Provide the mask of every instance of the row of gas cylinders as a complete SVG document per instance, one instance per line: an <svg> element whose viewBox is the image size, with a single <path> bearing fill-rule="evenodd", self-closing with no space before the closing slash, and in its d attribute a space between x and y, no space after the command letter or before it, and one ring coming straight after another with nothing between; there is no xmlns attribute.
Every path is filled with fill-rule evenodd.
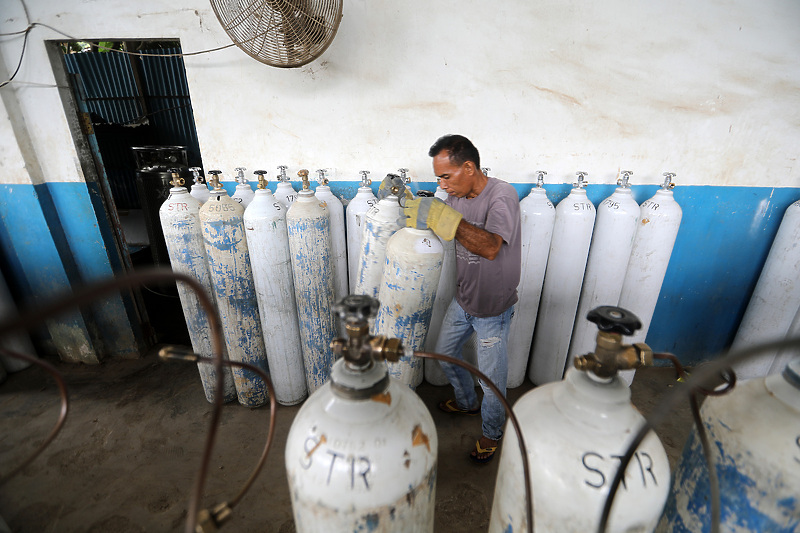
<svg viewBox="0 0 800 533"><path fill-rule="evenodd" d="M678 231L682 214L671 190L673 186L671 173L655 196L638 205L632 196L628 183L631 173L625 170L611 196L601 201L596 209L585 193L585 173L578 173L578 180L568 196L555 207L548 198L543 185L545 172L539 172L538 185L520 202L522 224L522 277L518 286L519 301L509 335L509 388L520 386L526 375L537 385L561 379L572 358L591 350L593 341L592 325L584 319L588 311L597 305L618 305L633 311L644 321L637 341L645 340ZM381 283L384 270L388 276L393 270L385 265L387 240L399 229L395 219L401 214L396 198L378 205L365 178L356 196L347 205L346 222L341 202L325 184L317 187L316 196L327 203L331 217L331 261L333 263L334 301L351 292L378 297L384 303L387 319L391 316L395 329L380 314L377 321L380 333L397 334L415 349L423 346L432 352L447 307L455 294L455 242L443 242L430 233L407 236L406 249L415 238L423 245L410 247L418 253L405 254L404 272L395 269L396 279ZM414 388L423 379L422 363L415 360L404 361L394 369L395 375ZM275 196L287 208L297 195L281 166ZM234 197L246 207L254 194L240 167ZM445 385L447 380L436 361L424 361L424 377L430 384ZM476 362L474 335L464 347L465 360ZM361 242L367 210L374 207L367 233L370 242ZM191 188L201 201L208 192L205 184L197 183ZM443 200L447 195L440 187L435 195ZM389 309L403 309L387 316ZM633 372L624 374L629 383Z"/></svg>
<svg viewBox="0 0 800 533"><path fill-rule="evenodd" d="M346 356L335 361L330 381L308 399L294 420L286 441L285 460L296 529L300 532L357 531L434 531L438 435L429 411L413 390L388 377L387 367L380 361L354 363ZM630 390L621 376L605 377L571 368L563 380L542 385L520 397L513 409L521 425L529 466L535 531L576 532L596 531L611 484L625 450L645 419L630 402ZM786 367L783 374L751 380L724 396L707 398L700 415L714 445L715 467L720 477L722 531L796 531L800 524L800 471L800 434L796 423L800 414L800 358ZM707 470L694 433L690 438L670 487L669 461L660 440L651 432L635 451L616 494L606 530L612 532L654 531L709 532L711 525ZM488 530L493 533L524 532L529 528L521 454L515 433L507 423ZM348 331L366 330L368 306L363 303L350 306L350 313L360 315L361 325L348 320ZM620 307L611 310L624 315Z"/></svg>
<svg viewBox="0 0 800 533"><path fill-rule="evenodd" d="M401 229L397 222L403 212L394 193L379 202L372 193L365 173L357 194L347 205L348 244L345 239L345 214L341 200L332 194L323 173L315 192L310 190L307 171L301 171L305 188L297 194L286 177L284 168L274 196L259 170L259 188L254 193L239 170L239 185L231 198L219 184L218 171L209 171L216 186L211 192L198 178L191 192L176 183L159 212L173 270L194 275L214 296L223 326L227 358L253 364L270 371L279 403L286 405L297 404L327 381L334 358L329 342L336 336L338 326L332 305L351 291L380 298L383 304L374 323L375 332L402 339L412 349L422 349L442 268L443 246L431 230ZM246 370L226 371L225 398L253 407L267 402L266 391L257 376ZM197 298L179 286L179 293L194 352L211 356L210 330ZM422 381L422 364L417 358L407 357L391 366L394 376L413 388ZM212 401L215 376L211 364L198 365L208 400Z"/></svg>

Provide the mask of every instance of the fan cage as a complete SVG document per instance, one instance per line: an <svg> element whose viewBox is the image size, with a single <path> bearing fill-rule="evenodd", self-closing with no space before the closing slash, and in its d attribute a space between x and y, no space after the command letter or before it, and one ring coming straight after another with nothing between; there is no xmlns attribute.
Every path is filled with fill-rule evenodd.
<svg viewBox="0 0 800 533"><path fill-rule="evenodd" d="M288 68L303 66L320 56L329 46L336 34L342 15L342 0L210 0L213 9L224 30L237 46L256 60L275 67Z"/></svg>

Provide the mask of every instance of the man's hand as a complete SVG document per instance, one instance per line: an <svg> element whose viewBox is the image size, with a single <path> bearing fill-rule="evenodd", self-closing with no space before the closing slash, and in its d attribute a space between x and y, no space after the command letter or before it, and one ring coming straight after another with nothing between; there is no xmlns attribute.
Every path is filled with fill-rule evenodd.
<svg viewBox="0 0 800 533"><path fill-rule="evenodd" d="M430 229L441 238L448 241L453 239L462 217L460 213L437 198L429 197L424 197L411 200L406 200L403 205L405 217L401 217L398 224L418 229Z"/></svg>

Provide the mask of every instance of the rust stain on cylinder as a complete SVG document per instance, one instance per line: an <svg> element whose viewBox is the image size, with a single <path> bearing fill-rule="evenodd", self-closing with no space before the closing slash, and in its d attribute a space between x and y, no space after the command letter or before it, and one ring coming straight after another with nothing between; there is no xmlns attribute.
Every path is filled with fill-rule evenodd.
<svg viewBox="0 0 800 533"><path fill-rule="evenodd" d="M386 392L387 393L382 393L374 395L370 398L372 401L384 403L388 405L391 405L392 398L390 393Z"/></svg>
<svg viewBox="0 0 800 533"><path fill-rule="evenodd" d="M319 442L307 453L306 458L307 459L309 459L318 448L323 444L327 442L327 438L323 433L320 438Z"/></svg>
<svg viewBox="0 0 800 533"><path fill-rule="evenodd" d="M422 430L419 424L414 427L412 431L412 446L419 446L424 444L430 453L430 442L429 438Z"/></svg>

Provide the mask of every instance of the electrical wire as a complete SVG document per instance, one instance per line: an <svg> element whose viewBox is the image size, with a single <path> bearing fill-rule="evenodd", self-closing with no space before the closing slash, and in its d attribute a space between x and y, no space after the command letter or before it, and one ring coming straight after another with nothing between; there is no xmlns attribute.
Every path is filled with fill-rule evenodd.
<svg viewBox="0 0 800 533"><path fill-rule="evenodd" d="M531 491L530 472L527 450L524 441L523 435L517 418L510 405L498 388L486 375L472 365L462 360L441 354L422 351L414 351L414 355L423 358L429 358L457 365L475 375L492 390L503 405L516 434L521 454L526 505L527 525L527 529L528 533L533 533L534 528L533 523L534 512L533 505L533 499Z"/></svg>
<svg viewBox="0 0 800 533"><path fill-rule="evenodd" d="M199 55L223 50L235 46L239 46L259 38L271 31L276 26L270 26L264 31L250 38L240 41L236 40L229 36L233 42L229 44L213 48L198 51L164 54L160 54L137 52L133 52L106 47L89 41L82 41L99 50L103 50L132 56L147 57L185 57ZM31 30L39 26L47 28L71 40L78 41L79 39L56 28L47 24L40 22L34 22L29 24L27 28L19 31L0 34L0 36L10 36L24 34L23 46L19 61L16 70L9 79L0 84L0 88L4 87L9 84L13 80L20 68L24 57L28 36Z"/></svg>
<svg viewBox="0 0 800 533"><path fill-rule="evenodd" d="M698 390L709 386L738 362L768 352L772 352L788 348L800 348L800 337L760 344L746 348L729 352L706 364L696 369L694 373L687 381L684 387L678 388L664 398L650 414L633 437L625 454L621 457L618 469L610 486L609 494L606 500L598 527L598 533L605 533L608 525L611 507L625 471L632 458L634 453L649 432L666 418L685 396L694 390ZM716 531L712 529L712 533L718 533L718 527Z"/></svg>
<svg viewBox="0 0 800 533"><path fill-rule="evenodd" d="M7 86L15 77L19 71L21 67L25 53L29 34L32 28L32 25L24 30L24 36L22 49L18 63L16 68L12 75L9 78L9 79L1 83L0 84L0 88Z"/></svg>
<svg viewBox="0 0 800 533"><path fill-rule="evenodd" d="M41 367L53 377L58 385L61 402L61 407L58 419L55 425L49 434L34 453L8 474L0 476L0 486L2 486L36 459L44 450L56 437L61 430L66 420L69 409L69 394L64 379L54 366L39 358L22 353L13 352L6 349L0 348L0 353L6 356L29 362Z"/></svg>

